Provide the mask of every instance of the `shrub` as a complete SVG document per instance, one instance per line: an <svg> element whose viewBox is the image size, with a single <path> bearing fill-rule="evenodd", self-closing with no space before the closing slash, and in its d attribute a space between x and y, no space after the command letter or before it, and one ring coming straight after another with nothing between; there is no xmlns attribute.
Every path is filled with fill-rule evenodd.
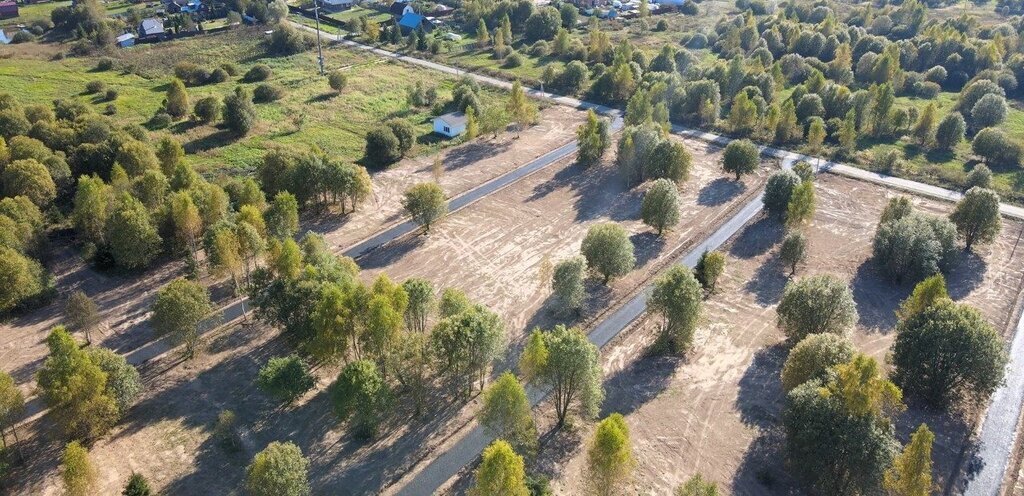
<svg viewBox="0 0 1024 496"><path fill-rule="evenodd" d="M890 278L897 282L915 282L949 268L955 259L957 234L955 226L947 219L916 213L911 213L900 218L880 223L873 240L873 256Z"/></svg>
<svg viewBox="0 0 1024 496"><path fill-rule="evenodd" d="M991 188L992 177L992 173L990 169L983 164L977 164L968 174L965 181L965 189L968 190L974 187L987 188Z"/></svg>
<svg viewBox="0 0 1024 496"><path fill-rule="evenodd" d="M268 53L276 55L292 55L306 50L312 46L312 42L309 36L287 23L278 23L274 31L267 42L267 49Z"/></svg>
<svg viewBox="0 0 1024 496"><path fill-rule="evenodd" d="M848 362L853 358L854 352L853 344L848 337L834 334L813 334L805 337L791 350L783 366L781 373L781 380L784 390L787 392L809 381L817 379L826 380L831 367Z"/></svg>
<svg viewBox="0 0 1024 496"><path fill-rule="evenodd" d="M513 51L505 58L504 67L509 68L513 68L520 67L524 61L524 57L517 52Z"/></svg>
<svg viewBox="0 0 1024 496"><path fill-rule="evenodd" d="M115 100L119 97L119 90L112 88L106 90L104 97L105 101L111 102Z"/></svg>
<svg viewBox="0 0 1024 496"><path fill-rule="evenodd" d="M835 276L827 274L807 277L787 284L777 310L777 324L788 338L795 341L803 340L807 335L824 333L843 334L857 321L858 315L851 291L846 283Z"/></svg>
<svg viewBox="0 0 1024 496"><path fill-rule="evenodd" d="M24 30L20 30L14 34L11 38L11 44L18 44L30 42L35 41L35 36L31 33Z"/></svg>
<svg viewBox="0 0 1024 496"><path fill-rule="evenodd" d="M97 62L96 71L111 71L114 67L114 60L108 57L103 57Z"/></svg>
<svg viewBox="0 0 1024 496"><path fill-rule="evenodd" d="M1006 99L1002 96L990 93L983 96L976 103L971 110L972 127L976 129L996 126L1002 123L1005 119L1008 111L1007 106Z"/></svg>
<svg viewBox="0 0 1024 496"><path fill-rule="evenodd" d="M267 103L276 101L280 99L284 96L284 91L281 87L267 83L264 83L257 85L253 92L253 101L256 103Z"/></svg>
<svg viewBox="0 0 1024 496"><path fill-rule="evenodd" d="M149 122L149 126L154 129L164 129L168 127L172 124L173 118L167 113L162 111L157 113L151 118Z"/></svg>
<svg viewBox="0 0 1024 496"><path fill-rule="evenodd" d="M224 99L223 116L224 122L230 130L240 135L246 135L256 125L257 119L256 111L249 93L245 88L240 87L236 87L235 92Z"/></svg>
<svg viewBox="0 0 1024 496"><path fill-rule="evenodd" d="M214 96L207 96L197 101L194 107L193 114L198 122L205 124L210 124L216 121L220 116L222 109L222 103L218 97Z"/></svg>
<svg viewBox="0 0 1024 496"><path fill-rule="evenodd" d="M281 401L290 403L314 387L315 379L310 373L307 366L298 355L293 354L286 357L276 357L271 359L260 369L256 384L264 391Z"/></svg>
<svg viewBox="0 0 1024 496"><path fill-rule="evenodd" d="M117 107L116 103L110 103L105 106L104 110L104 114L109 116L116 115L118 111L118 107Z"/></svg>
<svg viewBox="0 0 1024 496"><path fill-rule="evenodd" d="M336 92L339 93L344 90L347 84L347 76L343 71L337 70L330 73L328 77L328 83L330 88Z"/></svg>
<svg viewBox="0 0 1024 496"><path fill-rule="evenodd" d="M981 156L988 164L1000 166L1016 166L1020 164L1022 150L1020 145L1007 136L1003 131L995 128L984 128L976 134L972 142L972 150L976 155Z"/></svg>
<svg viewBox="0 0 1024 496"><path fill-rule="evenodd" d="M952 150L963 140L966 130L966 124L962 115L958 112L952 112L946 115L936 128L935 139L935 148L939 150L946 151Z"/></svg>
<svg viewBox="0 0 1024 496"><path fill-rule="evenodd" d="M262 64L257 64L250 69L245 75L244 78L245 82L260 82L265 81L272 76L272 71L269 66Z"/></svg>
<svg viewBox="0 0 1024 496"><path fill-rule="evenodd" d="M85 87L86 93L89 94L95 94L103 92L106 88L106 84L103 82L98 80L94 80L88 82Z"/></svg>
<svg viewBox="0 0 1024 496"><path fill-rule="evenodd" d="M379 126L366 134L365 157L368 162L380 166L386 166L398 161L402 158L401 144L398 138L390 127L386 126Z"/></svg>
<svg viewBox="0 0 1024 496"><path fill-rule="evenodd" d="M764 205L767 212L772 215L781 218L785 216L793 190L802 182L796 173L788 169L783 169L773 173L769 178L766 184L763 200Z"/></svg>
<svg viewBox="0 0 1024 496"><path fill-rule="evenodd" d="M228 80L229 76L228 72L222 68L216 68L211 72L206 80L207 83L211 84L215 84L225 82Z"/></svg>

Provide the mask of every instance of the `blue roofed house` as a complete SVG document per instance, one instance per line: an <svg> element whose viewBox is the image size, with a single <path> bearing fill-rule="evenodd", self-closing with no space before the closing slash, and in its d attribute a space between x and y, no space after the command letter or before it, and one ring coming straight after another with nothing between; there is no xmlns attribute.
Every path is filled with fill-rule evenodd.
<svg viewBox="0 0 1024 496"><path fill-rule="evenodd" d="M433 119L433 131L449 138L453 138L462 134L466 131L467 123L467 118L464 112L452 112L438 116Z"/></svg>
<svg viewBox="0 0 1024 496"><path fill-rule="evenodd" d="M115 39L116 44L118 47L125 48L133 46L136 38L134 34L130 33L126 33L119 36Z"/></svg>
<svg viewBox="0 0 1024 496"><path fill-rule="evenodd" d="M424 16L416 13L407 13L402 16L398 23L398 24L404 35L411 31L418 30L421 26L425 31L429 32L433 30L433 23Z"/></svg>

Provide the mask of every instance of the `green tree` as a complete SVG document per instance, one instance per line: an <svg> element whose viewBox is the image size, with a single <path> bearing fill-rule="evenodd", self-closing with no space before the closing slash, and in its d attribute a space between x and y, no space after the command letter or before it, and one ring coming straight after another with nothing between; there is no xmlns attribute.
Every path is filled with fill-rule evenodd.
<svg viewBox="0 0 1024 496"><path fill-rule="evenodd" d="M658 236L662 235L665 229L675 226L680 221L680 200L677 185L670 180L662 178L656 180L645 194L641 206L641 218L645 224L657 230Z"/></svg>
<svg viewBox="0 0 1024 496"><path fill-rule="evenodd" d="M290 403L314 387L315 379L310 373L308 367L298 355L294 354L288 356L271 358L259 371L256 383L258 387L280 401Z"/></svg>
<svg viewBox="0 0 1024 496"><path fill-rule="evenodd" d="M224 98L224 107L222 113L223 120L228 129L240 136L245 136L256 126L258 119L255 106L252 101L252 95L245 87L238 86L233 93Z"/></svg>
<svg viewBox="0 0 1024 496"><path fill-rule="evenodd" d="M114 398L108 395L106 390L107 374L81 350L65 328L59 326L53 329L47 339L49 355L37 375L37 381L42 398L59 424L68 435L77 438L89 439L104 434L118 418L118 406Z"/></svg>
<svg viewBox="0 0 1024 496"><path fill-rule="evenodd" d="M520 131L530 125L536 120L537 110L536 106L528 100L521 84L518 80L513 83L510 93L509 99L506 105L506 110L516 124L518 124L517 131Z"/></svg>
<svg viewBox="0 0 1024 496"><path fill-rule="evenodd" d="M396 162L402 158L402 146L398 137L394 132L391 127L385 126L378 126L368 132L365 138L366 142L364 152L366 158L370 163L382 166L386 166Z"/></svg>
<svg viewBox="0 0 1024 496"><path fill-rule="evenodd" d="M838 141L843 154L848 155L852 154L856 148L856 142L858 137L856 125L856 110L849 110L846 115L838 132Z"/></svg>
<svg viewBox="0 0 1024 496"><path fill-rule="evenodd" d="M165 111L175 119L180 119L186 116L190 108L188 95L183 82L179 78L174 78L169 85L164 106Z"/></svg>
<svg viewBox="0 0 1024 496"><path fill-rule="evenodd" d="M589 167L598 164L610 145L610 139L609 128L607 120L599 118L593 110L588 110L587 119L585 123L581 124L577 130L578 149L577 160L580 164Z"/></svg>
<svg viewBox="0 0 1024 496"><path fill-rule="evenodd" d="M919 396L933 406L940 407L963 401L984 402L1001 383L1008 357L1002 338L974 308L947 300L941 300L900 323L897 328L897 335L892 351L892 361L895 366L894 380L908 393Z"/></svg>
<svg viewBox="0 0 1024 496"><path fill-rule="evenodd" d="M788 392L809 381L816 380L827 381L829 371L841 364L846 363L853 359L854 353L853 344L847 336L825 333L823 334L811 334L802 339L790 352L783 366L781 373L781 380L784 390Z"/></svg>
<svg viewBox="0 0 1024 496"><path fill-rule="evenodd" d="M460 314L472 308L472 304L464 292L456 288L445 288L442 292L438 305L438 314L442 319Z"/></svg>
<svg viewBox="0 0 1024 496"><path fill-rule="evenodd" d="M999 166L1018 166L1021 160L1022 146L998 128L985 128L978 132L974 137L971 144L973 153L983 158L988 165Z"/></svg>
<svg viewBox="0 0 1024 496"><path fill-rule="evenodd" d="M991 189L992 181L992 170L983 164L976 164L968 174L965 181L965 189L969 190L974 187L978 187L987 189Z"/></svg>
<svg viewBox="0 0 1024 496"><path fill-rule="evenodd" d="M498 357L503 348L504 326L499 316L480 306L476 305L455 315L444 318L434 327L430 335L431 346L438 361L438 369L453 383L466 385L464 390L467 395L473 391L473 382L479 382L482 389L491 362Z"/></svg>
<svg viewBox="0 0 1024 496"><path fill-rule="evenodd" d="M622 487L630 478L636 462L633 456L629 429L622 414L614 413L599 422L596 428L587 453L587 469L588 483L595 494L608 496L619 493Z"/></svg>
<svg viewBox="0 0 1024 496"><path fill-rule="evenodd" d="M268 234L274 237L281 238L291 238L297 231L299 226L298 203L296 197L289 192L285 191L276 194L268 209L264 214Z"/></svg>
<svg viewBox="0 0 1024 496"><path fill-rule="evenodd" d="M308 481L308 471L309 463L298 446L291 442L283 442L274 441L255 456L247 469L246 487L250 494L257 496L305 496L311 493Z"/></svg>
<svg viewBox="0 0 1024 496"><path fill-rule="evenodd" d="M552 279L552 286L553 292L561 304L563 310L578 314L586 298L586 292L584 284L584 279L586 268L586 260L581 256L575 256L560 262L555 266Z"/></svg>
<svg viewBox="0 0 1024 496"><path fill-rule="evenodd" d="M86 349L86 354L89 360L100 368L106 375L106 380L104 388L106 394L114 400L117 406L119 416L124 416L141 393L142 387L140 375L134 366L128 363L124 356L106 348L95 347Z"/></svg>
<svg viewBox="0 0 1024 496"><path fill-rule="evenodd" d="M828 393L841 397L845 409L852 415L862 417L887 418L903 409L901 390L883 375L876 360L862 353L856 353L850 361L834 367L835 376L828 386Z"/></svg>
<svg viewBox="0 0 1024 496"><path fill-rule="evenodd" d="M0 286L6 289L0 293L0 313L7 312L31 300L45 290L46 276L43 267L36 261L23 255L17 251L4 246L0 246Z"/></svg>
<svg viewBox="0 0 1024 496"><path fill-rule="evenodd" d="M681 265L674 265L656 280L650 297L647 302L648 311L660 315L663 321L662 329L664 338L677 353L685 352L690 346L702 309L703 289L691 270Z"/></svg>
<svg viewBox="0 0 1024 496"><path fill-rule="evenodd" d="M899 445L893 435L893 428L890 421L873 417L852 415L843 403L843 395L822 393L828 391L817 381L810 381L790 391L782 422L786 436L785 453L795 476L822 494L869 494L877 490L882 483L884 472L891 464Z"/></svg>
<svg viewBox="0 0 1024 496"><path fill-rule="evenodd" d="M104 183L102 179L97 176L83 176L79 178L74 199L74 208L71 215L77 235L81 237L83 241L98 244L103 242L105 225L113 202L113 196L111 188Z"/></svg>
<svg viewBox="0 0 1024 496"><path fill-rule="evenodd" d="M112 212L107 220L105 230L105 237L109 245L111 254L118 265L127 269L139 269L148 266L159 253L161 246L161 238L152 222L148 211L142 203L127 193L122 193L117 199Z"/></svg>
<svg viewBox="0 0 1024 496"><path fill-rule="evenodd" d="M806 138L806 148L808 152L813 155L817 155L821 153L823 144L827 134L824 122L820 117L811 117Z"/></svg>
<svg viewBox="0 0 1024 496"><path fill-rule="evenodd" d="M726 260L725 254L719 251L705 251L694 268L694 274L697 280L708 294L713 294L716 289L718 281L725 270Z"/></svg>
<svg viewBox="0 0 1024 496"><path fill-rule="evenodd" d="M757 106L749 97L746 91L740 91L733 99L728 120L730 129L735 133L741 136L746 136L750 134L757 122Z"/></svg>
<svg viewBox="0 0 1024 496"><path fill-rule="evenodd" d="M339 70L335 70L329 74L328 79L328 83L330 88L337 93L341 93L347 85L347 76L343 71Z"/></svg>
<svg viewBox="0 0 1024 496"><path fill-rule="evenodd" d="M997 193L989 189L974 187L969 190L957 204L955 210L951 213L950 218L955 225L960 236L965 240L966 247L969 251L975 243L988 243L994 241L1001 230L1000 199Z"/></svg>
<svg viewBox="0 0 1024 496"><path fill-rule="evenodd" d="M141 474L133 472L121 494L124 496L150 496L152 493L148 480Z"/></svg>
<svg viewBox="0 0 1024 496"><path fill-rule="evenodd" d="M532 416L530 402L522 385L512 373L506 371L484 391L481 409L478 414L480 422L491 436L506 440L521 456L532 457L536 450L538 442L538 436L536 426Z"/></svg>
<svg viewBox="0 0 1024 496"><path fill-rule="evenodd" d="M635 267L634 247L625 230L617 224L610 222L591 226L582 242L581 251L587 262L588 266L601 274L606 284L613 277L619 277L627 274Z"/></svg>
<svg viewBox="0 0 1024 496"><path fill-rule="evenodd" d="M935 133L934 140L934 145L937 150L944 151L951 151L963 140L966 130L966 124L962 115L958 112L950 112L940 121Z"/></svg>
<svg viewBox="0 0 1024 496"><path fill-rule="evenodd" d="M17 386L12 376L6 372L0 371L0 439L3 443L2 450L6 450L11 446L7 441L8 428L16 443L18 442L17 429L17 425L25 411L24 395Z"/></svg>
<svg viewBox="0 0 1024 496"><path fill-rule="evenodd" d="M382 418L390 406L391 401L389 388L373 362L366 360L357 360L346 365L331 386L330 397L335 412L341 420L352 418L352 425L355 435L361 438L371 438L376 435Z"/></svg>
<svg viewBox="0 0 1024 496"><path fill-rule="evenodd" d="M476 31L476 37L477 47L480 49L486 48L490 43L491 38L485 22L482 17L479 21Z"/></svg>
<svg viewBox="0 0 1024 496"><path fill-rule="evenodd" d="M119 147L115 158L116 162L122 166L127 174L132 178L143 175L146 171L161 170L161 164L153 150L148 144L133 140L129 140Z"/></svg>
<svg viewBox="0 0 1024 496"><path fill-rule="evenodd" d="M896 457L892 467L885 472L882 486L894 496L929 496L935 488L932 481L932 462L931 451L935 436L928 428L926 424L921 424L911 437L910 441L901 454Z"/></svg>
<svg viewBox="0 0 1024 496"><path fill-rule="evenodd" d="M685 145L671 140L661 140L653 150L648 162L644 166L643 174L645 179L668 179L678 184L685 182L689 177L692 158Z"/></svg>
<svg viewBox="0 0 1024 496"><path fill-rule="evenodd" d="M436 183L429 182L415 185L405 191L402 201L403 207L416 223L424 227L424 232L428 234L432 225L444 217L449 210L443 189Z"/></svg>
<svg viewBox="0 0 1024 496"><path fill-rule="evenodd" d="M777 325L792 341L799 341L808 335L826 333L843 334L856 323L858 316L855 303L848 285L837 277L828 273L804 278L787 284L777 310Z"/></svg>
<svg viewBox="0 0 1024 496"><path fill-rule="evenodd" d="M598 348L578 329L559 325L549 332L534 330L520 360L519 365L526 379L543 387L550 387L553 391L558 428L563 425L573 405L581 416L588 419L595 417L604 398L604 392L601 382L601 372Z"/></svg>
<svg viewBox="0 0 1024 496"><path fill-rule="evenodd" d="M904 215L887 222L880 222L873 243L873 256L886 272L898 283L907 280L914 282L949 268L954 260L956 249L955 244L957 235L955 226L949 220L918 213L909 213L898 204L890 205L899 211L887 209L883 214L883 219L897 215Z"/></svg>
<svg viewBox="0 0 1024 496"><path fill-rule="evenodd" d="M56 185L46 166L34 159L28 159L16 160L6 165L0 174L0 180L3 186L3 195L11 197L22 196L26 197L43 210L50 205L56 197L57 192Z"/></svg>
<svg viewBox="0 0 1024 496"><path fill-rule="evenodd" d="M935 103L929 103L918 119L911 130L911 135L916 143L921 146L927 146L932 140L935 132L936 118L936 108Z"/></svg>
<svg viewBox="0 0 1024 496"><path fill-rule="evenodd" d="M194 357L200 339L199 330L200 323L210 314L212 307L207 289L199 283L182 278L178 278L159 290L154 303L151 323L158 336L168 336L172 343L185 345L184 353L187 359Z"/></svg>
<svg viewBox="0 0 1024 496"><path fill-rule="evenodd" d="M795 187L788 203L786 214L786 224L791 227L798 226L810 221L814 214L816 205L814 183L810 181L804 181Z"/></svg>
<svg viewBox="0 0 1024 496"><path fill-rule="evenodd" d="M916 285L913 291L901 305L897 311L897 315L902 321L910 318L933 305L950 298L947 291L945 280L942 274L936 274L923 280Z"/></svg>
<svg viewBox="0 0 1024 496"><path fill-rule="evenodd" d="M789 203L795 188L800 185L801 181L800 177L794 172L788 169L781 169L771 174L766 183L763 199L765 210L770 214L779 218L784 218L786 214Z"/></svg>
<svg viewBox="0 0 1024 496"><path fill-rule="evenodd" d="M525 483L525 472L523 458L515 453L512 447L505 441L498 439L483 450L481 462L475 473L474 486L468 491L471 496L489 496L493 495L512 496L526 496L530 494Z"/></svg>
<svg viewBox="0 0 1024 496"><path fill-rule="evenodd" d="M72 441L66 445L61 460L61 470L66 494L70 496L88 496L95 493L97 481L97 473L89 458L88 450L77 441Z"/></svg>
<svg viewBox="0 0 1024 496"><path fill-rule="evenodd" d="M87 343L91 344L91 332L101 321L97 306L94 301L90 298L81 290L75 290L68 298L64 310L65 319L72 331L81 331L85 336Z"/></svg>
<svg viewBox="0 0 1024 496"><path fill-rule="evenodd" d="M756 145L750 141L745 139L730 142L726 147L722 159L723 170L728 173L735 174L737 182L743 175L755 172L759 166L760 162L758 149Z"/></svg>
<svg viewBox="0 0 1024 496"><path fill-rule="evenodd" d="M403 282L402 286L408 297L408 303L405 313L405 318L406 326L409 330L422 333L426 331L427 325L427 320L433 307L434 291L433 287L428 280L417 278L410 278Z"/></svg>

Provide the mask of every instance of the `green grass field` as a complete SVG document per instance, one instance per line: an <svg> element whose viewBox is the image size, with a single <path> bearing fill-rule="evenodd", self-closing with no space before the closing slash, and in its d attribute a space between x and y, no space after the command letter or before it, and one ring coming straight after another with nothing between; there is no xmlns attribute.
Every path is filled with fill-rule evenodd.
<svg viewBox="0 0 1024 496"><path fill-rule="evenodd" d="M412 154L429 153L452 143L431 135L431 109L410 108L406 102L406 89L419 80L427 87L436 86L442 101L449 98L456 81L433 72L338 48L324 48L326 70L343 70L348 76L348 86L337 96L318 73L315 50L288 57L263 57L260 43L264 33L256 28L238 30L158 44L138 46L113 53L117 61L115 71L95 72L95 58L70 58L60 61L9 58L0 60L0 87L26 103L49 103L58 98L74 98L90 103L97 112L102 112L108 104L82 92L87 82L97 79L118 90L116 122L144 124L160 109L174 65L187 60L210 70L226 62L236 65L239 74L224 83L187 88L191 103L207 95L227 96L239 84L253 89L255 84L240 82L242 74L259 62L273 68L271 83L285 89L285 96L279 101L257 105L260 122L250 135L238 140L219 128L184 121L153 134L170 133L183 143L194 166L208 174L231 174L252 169L267 150L281 145L306 150L316 147L334 157L353 162L362 158L365 133L388 118L399 117L412 121L420 135ZM481 96L485 105L496 103L504 96L486 88Z"/></svg>
<svg viewBox="0 0 1024 496"><path fill-rule="evenodd" d="M58 7L71 5L71 0L62 0L43 3L25 4L19 4L19 17L0 20L0 27L14 26L23 24L27 25L34 21L42 19L50 19L51 12Z"/></svg>

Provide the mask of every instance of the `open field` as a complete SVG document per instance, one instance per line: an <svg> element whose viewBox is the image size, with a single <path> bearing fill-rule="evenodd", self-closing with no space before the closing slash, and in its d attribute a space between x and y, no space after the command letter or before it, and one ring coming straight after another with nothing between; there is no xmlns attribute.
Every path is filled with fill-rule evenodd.
<svg viewBox="0 0 1024 496"><path fill-rule="evenodd" d="M194 167L207 174L235 174L252 170L267 150L280 145L305 150L315 146L332 156L349 162L363 158L364 136L374 125L393 117L405 118L415 125L419 137L411 155L435 152L458 141L442 140L431 134L431 109L410 108L406 101L406 89L418 81L428 87L437 87L441 102L448 98L456 80L424 69L387 61L364 53L340 49L325 49L325 70L345 70L349 82L342 95L336 95L318 74L315 50L287 57L265 57L262 46L263 31L253 28L243 28L219 34L196 37L112 52L118 71L95 72L96 58L69 58L59 61L49 60L54 49L42 50L38 57L22 57L26 45L0 47L0 86L24 103L49 103L58 98L75 98L90 104L97 112L103 112L108 103L95 96L82 94L86 83L96 79L119 91L115 121L144 125L161 106L175 64L188 61L211 70L229 61L237 67L239 75L226 82L187 88L192 103L207 95L227 96L239 83L251 89L257 85L239 81L250 67L261 63L272 67L273 75L269 82L285 89L285 96L279 101L256 105L260 122L251 135L237 140L226 130L189 121L178 122L166 131L182 142ZM501 92L483 88L482 103L486 105L501 102Z"/></svg>
<svg viewBox="0 0 1024 496"><path fill-rule="evenodd" d="M638 219L643 188L626 189L612 163L611 153L602 166L587 169L568 161L541 171L476 204L470 209L447 220L429 235L406 238L369 253L359 261L367 280L382 272L397 280L418 276L433 281L436 287L454 286L465 291L472 300L480 302L504 317L509 341L514 346L524 334L535 327L549 328L562 320L555 318L549 305L551 268L558 262L579 253L579 245L591 225L612 220L626 228L634 245L637 262L635 271L605 287L596 278L588 283L589 295L580 323L584 324L623 300L672 260L684 246L701 239L760 187L765 171L738 183L722 175L720 167L720 149L695 140L684 140L694 155L692 177L681 187L681 223L661 238Z"/></svg>
<svg viewBox="0 0 1024 496"><path fill-rule="evenodd" d="M656 330L656 323L642 319L604 351L607 393L602 416L618 411L627 417L638 465L633 490L663 494L698 472L717 482L732 494L785 494L794 489L781 464L779 418L784 399L778 375L787 352L782 334L775 328L775 307L787 280L775 254L783 231L776 221L761 217L741 231L724 249L729 258L719 292L707 301L703 322L697 332L693 350L684 360L646 355ZM881 360L893 340L894 310L911 288L894 286L881 278L869 256L876 220L892 191L836 176L824 175L818 178L818 212L808 230L811 254L796 277L828 272L850 281L860 316L853 338L857 348ZM1016 325L1016 306L1024 277L1024 253L1016 246L1024 226L1009 221L997 242L977 251L977 256L965 254L958 267L947 276L951 297L977 306L998 330ZM897 419L899 438L905 442L910 430L925 421L937 434L934 450L936 480L944 489L963 449L962 468L974 462L964 436L972 430L967 420L926 411L911 403L908 410ZM554 479L556 494L583 485L583 442L591 425L547 439L540 470ZM915 199L916 207L934 213L948 213L950 205Z"/></svg>

